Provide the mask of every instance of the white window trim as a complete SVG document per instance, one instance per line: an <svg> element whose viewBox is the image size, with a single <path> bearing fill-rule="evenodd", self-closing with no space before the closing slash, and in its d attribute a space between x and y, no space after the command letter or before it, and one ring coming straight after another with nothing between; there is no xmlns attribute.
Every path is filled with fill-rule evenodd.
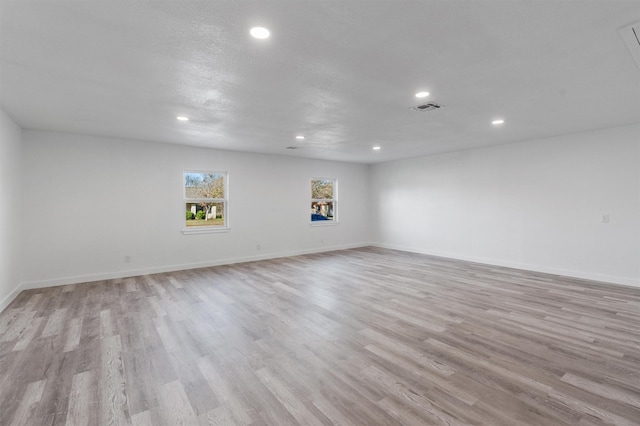
<svg viewBox="0 0 640 426"><path fill-rule="evenodd" d="M225 233L230 231L230 227L210 226L211 227L203 226L198 226L200 227L186 228L182 229L182 234L187 235L204 234L221 233Z"/></svg>
<svg viewBox="0 0 640 426"><path fill-rule="evenodd" d="M334 215L332 220L310 221L310 226L313 227L336 226L339 224L338 218L339 220L338 195L338 178L322 177L311 177L309 181L318 180L328 180L333 182L333 192L334 198L330 199L315 199L311 198L309 202L332 202L334 210Z"/></svg>
<svg viewBox="0 0 640 426"><path fill-rule="evenodd" d="M223 218L224 216L224 226L209 226L187 227L185 225L181 231L183 235L211 234L214 233L225 233L230 231L229 220L229 199L228 195L229 181L229 173L225 171L193 170L184 170L182 174L183 198L183 206L189 202L207 201L214 202L223 203L224 207ZM224 192L225 198L220 199L216 198L186 198L186 190L184 186L184 173L216 174L220 174L224 175ZM183 214L183 224L184 225L184 212Z"/></svg>
<svg viewBox="0 0 640 426"><path fill-rule="evenodd" d="M336 221L332 220L322 220L318 221L312 221L309 225L312 227L322 227L333 226L337 226L340 224Z"/></svg>

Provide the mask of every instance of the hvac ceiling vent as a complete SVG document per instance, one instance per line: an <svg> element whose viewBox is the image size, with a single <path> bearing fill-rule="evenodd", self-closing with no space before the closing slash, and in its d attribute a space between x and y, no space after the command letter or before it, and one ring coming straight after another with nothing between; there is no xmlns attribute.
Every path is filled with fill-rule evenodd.
<svg viewBox="0 0 640 426"><path fill-rule="evenodd" d="M412 110L419 111L430 111L439 109L443 107L443 106L438 104L434 102L430 102L428 103L422 104L411 108Z"/></svg>
<svg viewBox="0 0 640 426"><path fill-rule="evenodd" d="M626 44L638 68L640 69L640 21L630 25L619 29L619 32Z"/></svg>
<svg viewBox="0 0 640 426"><path fill-rule="evenodd" d="M295 150L299 148L295 146L289 146L285 148L289 150Z"/></svg>

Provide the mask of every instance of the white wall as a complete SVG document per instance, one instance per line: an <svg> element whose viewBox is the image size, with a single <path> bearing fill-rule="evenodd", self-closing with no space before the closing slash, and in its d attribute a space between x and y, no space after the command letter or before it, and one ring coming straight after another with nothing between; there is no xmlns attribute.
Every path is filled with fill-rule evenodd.
<svg viewBox="0 0 640 426"><path fill-rule="evenodd" d="M383 246L480 262L640 286L640 126L634 125L486 148L372 165L373 240ZM610 223L602 223L603 215L609 215Z"/></svg>
<svg viewBox="0 0 640 426"><path fill-rule="evenodd" d="M23 167L18 174L20 130L5 117L2 122L2 200L8 200L1 210L3 227L2 248L2 297L7 298L20 279L18 251L20 230L14 207L20 204L16 174L23 182L23 239L22 288L68 283L365 245L372 240L383 246L488 263L640 286L640 126L636 125L367 166L358 164L311 160L49 132L22 131ZM230 172L230 233L183 236L182 173L184 169L223 170ZM339 226L311 227L308 222L309 178L316 175L339 178ZM610 223L602 223L602 215L609 215ZM124 264L124 255L131 256L132 263Z"/></svg>
<svg viewBox="0 0 640 426"><path fill-rule="evenodd" d="M22 175L21 164L22 151L21 140L21 130L4 111L0 108L0 312L15 298L21 279L21 263L22 259L21 236L22 229L21 204L22 200L20 187Z"/></svg>
<svg viewBox="0 0 640 426"><path fill-rule="evenodd" d="M295 254L368 244L370 232L367 204L369 169L367 165L225 151L135 141L36 131L24 131L24 221L29 224L23 231L25 255L23 271L24 288L76 282ZM199 235L183 235L184 214L182 174L184 170L213 170L229 172L229 219L231 230L227 233ZM312 176L334 177L339 179L339 226L310 227L310 180ZM124 264L124 255L131 256L131 264Z"/></svg>

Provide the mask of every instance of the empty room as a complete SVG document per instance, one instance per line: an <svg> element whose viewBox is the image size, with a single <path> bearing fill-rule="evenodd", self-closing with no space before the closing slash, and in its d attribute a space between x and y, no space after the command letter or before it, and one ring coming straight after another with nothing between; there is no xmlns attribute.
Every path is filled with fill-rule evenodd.
<svg viewBox="0 0 640 426"><path fill-rule="evenodd" d="M275 0L127 0L0 0L0 425L245 425L579 425L640 425L640 0Z"/></svg>

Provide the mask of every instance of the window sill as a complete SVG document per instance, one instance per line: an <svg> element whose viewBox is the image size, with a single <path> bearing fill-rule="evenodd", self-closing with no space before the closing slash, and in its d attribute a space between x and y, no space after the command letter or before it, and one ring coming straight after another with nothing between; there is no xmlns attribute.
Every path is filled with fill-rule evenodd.
<svg viewBox="0 0 640 426"><path fill-rule="evenodd" d="M311 222L310 225L312 227L316 227L333 226L337 226L339 223L336 221L314 221L316 222Z"/></svg>
<svg viewBox="0 0 640 426"><path fill-rule="evenodd" d="M196 228L186 228L181 231L185 235L204 234L221 233L225 233L230 231L230 227L200 227Z"/></svg>

